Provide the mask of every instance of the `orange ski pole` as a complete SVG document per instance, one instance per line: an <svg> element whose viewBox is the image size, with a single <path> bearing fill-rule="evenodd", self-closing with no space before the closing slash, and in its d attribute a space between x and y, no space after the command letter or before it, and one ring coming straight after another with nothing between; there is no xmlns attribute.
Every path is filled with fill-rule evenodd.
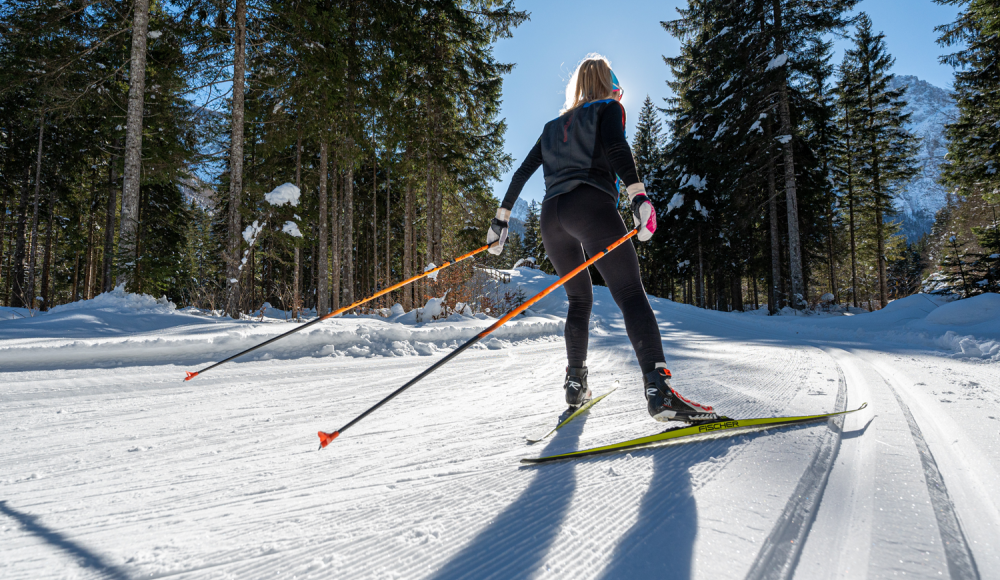
<svg viewBox="0 0 1000 580"><path fill-rule="evenodd" d="M374 299L384 295L422 278L426 277L447 267L487 250L492 244L488 244L477 249L460 256L415 276L409 278L358 301L315 319L293 329L256 345L202 369L192 372L186 372L187 376L184 380L188 381L205 372L237 358L325 320L348 311Z"/></svg>
<svg viewBox="0 0 1000 580"><path fill-rule="evenodd" d="M440 360L352 420L343 427L333 432L318 432L320 440L320 449L324 448L343 432L410 387L436 370L522 312L590 266L638 233L638 229L634 229L610 245L601 252L592 257L528 300L495 322L490 326L457 348Z"/></svg>

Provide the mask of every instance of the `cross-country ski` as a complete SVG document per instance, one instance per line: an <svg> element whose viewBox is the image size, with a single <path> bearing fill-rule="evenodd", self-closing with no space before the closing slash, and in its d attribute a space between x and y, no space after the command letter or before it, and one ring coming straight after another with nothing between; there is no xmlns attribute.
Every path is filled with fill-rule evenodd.
<svg viewBox="0 0 1000 580"><path fill-rule="evenodd" d="M1000 99L996 99L1000 0L682 0L621 2L512 0L61 0L3 0L0 11L0 579L658 580L1000 579Z"/></svg>
<svg viewBox="0 0 1000 580"><path fill-rule="evenodd" d="M856 409L823 414L794 417L774 417L736 420L727 418L686 427L676 427L658 434L629 440L599 447L555 455L535 458L522 458L521 463L543 463L560 460L580 458L635 449L666 441L680 441L689 442L701 437L718 435L729 436L750 429L767 429L820 421L862 410L868 406L866 402Z"/></svg>
<svg viewBox="0 0 1000 580"><path fill-rule="evenodd" d="M541 436L527 437L527 443L532 444L542 441L547 438L583 414L587 412L595 405L603 399L613 393L618 387L618 381L612 389L605 393L596 397L589 399L577 408L569 408L556 426Z"/></svg>

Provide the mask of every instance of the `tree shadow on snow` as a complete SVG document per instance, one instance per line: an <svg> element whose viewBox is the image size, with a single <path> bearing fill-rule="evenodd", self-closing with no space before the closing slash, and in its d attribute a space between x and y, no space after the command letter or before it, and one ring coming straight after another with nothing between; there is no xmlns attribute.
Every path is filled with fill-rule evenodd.
<svg viewBox="0 0 1000 580"><path fill-rule="evenodd" d="M568 512L576 487L575 468L570 462L536 470L532 481L516 500L495 517L490 525L430 577L438 580L502 578L522 578L532 576L542 566ZM576 449L589 413L581 416L556 433L539 455L546 455L567 452Z"/></svg>
<svg viewBox="0 0 1000 580"><path fill-rule="evenodd" d="M9 506L7 501L0 501L0 512L16 520L24 529L42 539L52 546L62 551L73 558L80 566L91 569L104 577L116 580L126 580L130 577L124 570L107 561L104 557L71 540L64 535L40 523L37 517L17 510Z"/></svg>

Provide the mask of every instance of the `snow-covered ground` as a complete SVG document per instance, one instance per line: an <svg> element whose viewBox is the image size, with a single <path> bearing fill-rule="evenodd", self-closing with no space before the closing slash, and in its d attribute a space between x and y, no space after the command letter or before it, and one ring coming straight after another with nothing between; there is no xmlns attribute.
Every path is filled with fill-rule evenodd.
<svg viewBox="0 0 1000 580"><path fill-rule="evenodd" d="M240 322L175 310L163 301L118 293L25 319L7 311L0 321L0 577L7 578L838 578L1000 578L1000 295L986 295L951 304L919 295L895 302L882 312L834 317L767 317L713 312L653 299L676 388L734 417L807 414L870 403L867 409L842 420L552 464L523 467L518 459L599 445L659 431L645 411L638 370L616 308L605 288L597 288L589 364L595 394L620 381L620 390L546 442L528 447L524 437L548 430L562 410L564 294L559 290L480 346L469 350L317 452L316 432L340 426L490 323L485 317L454 315L444 320L418 321L416 313L334 319L185 383L184 374L292 327L278 317ZM535 270L515 270L511 279L530 295L552 280Z"/></svg>

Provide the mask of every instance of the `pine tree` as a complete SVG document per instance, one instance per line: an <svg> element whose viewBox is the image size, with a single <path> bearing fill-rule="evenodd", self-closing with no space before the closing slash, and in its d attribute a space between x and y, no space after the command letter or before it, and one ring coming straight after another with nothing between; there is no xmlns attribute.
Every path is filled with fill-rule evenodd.
<svg viewBox="0 0 1000 580"><path fill-rule="evenodd" d="M824 74L828 53L815 45L823 33L843 25L842 12L854 2L817 2L805 7L799 3L767 0L716 0L688 3L679 20L663 23L668 32L682 40L681 55L666 60L675 78L668 83L677 96L667 101L671 138L665 149L662 175L656 187L662 198L656 200L664 219L677 234L669 243L656 242L657 256L678 264L679 273L692 274L695 303L718 308L741 308L744 283L751 289L766 277L769 307L774 313L788 296L796 306L803 306L814 261L823 251L829 202L821 152L828 137L814 129L831 116L829 101L810 99L815 70ZM785 197L785 211L777 211L781 196Z"/></svg>
<svg viewBox="0 0 1000 580"><path fill-rule="evenodd" d="M915 173L916 139L904 128L911 115L903 113L905 88L894 91L888 87L894 76L890 71L895 60L889 55L883 33L874 33L871 20L864 12L858 16L858 25L854 38L854 47L845 52L845 64L853 73L848 85L841 89L846 93L850 93L849 106L853 106L854 132L858 147L858 162L857 174L863 192L866 211L870 213L874 224L879 298L883 308L888 302L886 239L898 230L898 225L885 222L893 213L893 199L898 194L897 187L910 179Z"/></svg>
<svg viewBox="0 0 1000 580"><path fill-rule="evenodd" d="M992 223L986 226L971 228L984 252L975 255L976 261L971 265L972 273L971 285L987 292L1000 292L1000 222L994 205L992 209Z"/></svg>
<svg viewBox="0 0 1000 580"><path fill-rule="evenodd" d="M635 136L633 140L632 149L640 181L649 184L653 182L655 172L662 166L662 150L663 146L662 125L656 109L653 104L651 99L647 94L637 120Z"/></svg>
<svg viewBox="0 0 1000 580"><path fill-rule="evenodd" d="M545 254L542 242L540 223L540 208L537 202L532 200L528 206L527 214L524 226L524 234L522 240L522 244L524 256L534 258L537 264L541 266Z"/></svg>
<svg viewBox="0 0 1000 580"><path fill-rule="evenodd" d="M1000 30L1000 9L995 1L935 0L937 4L962 6L956 22L937 27L939 45L959 48L941 60L955 68L954 95L959 114L956 122L947 126L948 144L947 163L943 165L943 180L945 184L982 195L995 202L1000 198L1000 102L1000 45L995 41Z"/></svg>

